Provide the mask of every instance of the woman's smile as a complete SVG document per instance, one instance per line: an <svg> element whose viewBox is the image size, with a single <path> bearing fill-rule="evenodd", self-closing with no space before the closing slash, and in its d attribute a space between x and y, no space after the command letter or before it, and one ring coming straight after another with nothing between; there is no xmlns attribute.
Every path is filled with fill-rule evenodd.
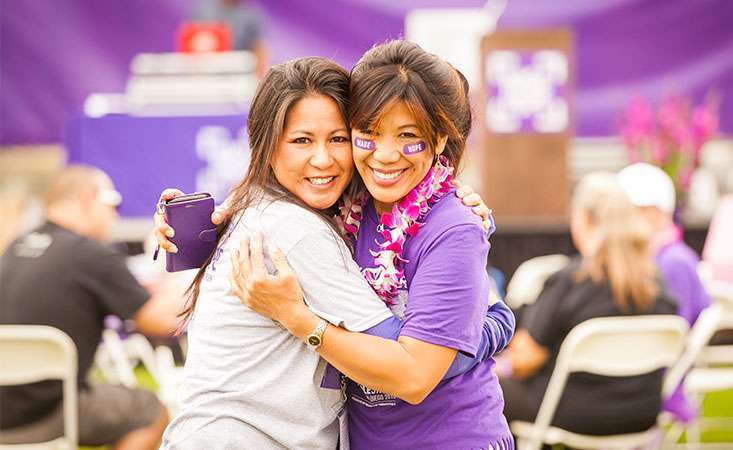
<svg viewBox="0 0 733 450"><path fill-rule="evenodd" d="M351 179L354 170L351 152L350 138L340 110L335 101L323 95L311 95L303 98L294 104L288 113L284 131L278 143L272 165L275 177L283 187L315 209L326 209L336 203Z"/></svg>
<svg viewBox="0 0 733 450"><path fill-rule="evenodd" d="M370 167L374 182L382 186L389 186L397 184L401 179L403 174L405 173L407 169L394 169L390 170L384 169L379 169L372 167Z"/></svg>
<svg viewBox="0 0 733 450"><path fill-rule="evenodd" d="M428 146L424 131L418 127L416 118L404 102L399 101L395 103L380 116L377 127L373 130L363 130L351 129L354 137L353 154L354 163L373 199L378 212L389 212L393 204L405 196L424 178L431 167L434 159L434 150Z"/></svg>

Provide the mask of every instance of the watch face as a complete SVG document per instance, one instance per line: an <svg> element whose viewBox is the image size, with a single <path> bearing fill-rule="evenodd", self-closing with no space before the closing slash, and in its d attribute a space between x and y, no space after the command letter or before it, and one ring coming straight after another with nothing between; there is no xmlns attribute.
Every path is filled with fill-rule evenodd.
<svg viewBox="0 0 733 450"><path fill-rule="evenodd" d="M309 345L313 346L317 346L320 345L321 341L321 340L318 336L312 335L308 337L308 341Z"/></svg>

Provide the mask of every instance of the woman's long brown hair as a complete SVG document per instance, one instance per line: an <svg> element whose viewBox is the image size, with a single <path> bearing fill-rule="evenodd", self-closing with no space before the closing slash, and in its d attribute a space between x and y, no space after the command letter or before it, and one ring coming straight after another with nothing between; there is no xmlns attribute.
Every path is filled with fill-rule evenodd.
<svg viewBox="0 0 733 450"><path fill-rule="evenodd" d="M250 107L247 125L251 155L250 165L244 178L231 192L228 205L229 213L228 218L218 226L217 248L231 223L242 211L266 197L290 202L308 210L321 217L336 234L341 235L340 231L333 220L333 215L328 212L312 208L280 185L273 174L272 163L278 142L284 130L288 112L300 99L313 95L322 95L333 99L338 106L345 124L349 124L348 116L349 75L341 66L325 58L309 57L290 61L274 66L268 71L258 87ZM185 328L193 313L200 291L201 284L207 268L213 257L213 252L198 272L186 292L188 299L187 304L181 314L183 318L181 329Z"/></svg>

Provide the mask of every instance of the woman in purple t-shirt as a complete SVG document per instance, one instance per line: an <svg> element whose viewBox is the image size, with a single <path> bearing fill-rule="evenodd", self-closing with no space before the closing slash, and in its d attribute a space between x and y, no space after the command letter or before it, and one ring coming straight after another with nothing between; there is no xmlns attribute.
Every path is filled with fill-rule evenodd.
<svg viewBox="0 0 733 450"><path fill-rule="evenodd" d="M453 171L460 164L471 123L467 81L460 72L441 59L406 41L392 41L369 50L352 70L350 119L354 161L368 193L354 195L353 202L342 208L343 227L355 238L355 257L371 286L403 322L398 341L390 341L328 325L304 306L297 282L281 253L274 249L271 256L279 272L276 277L250 267L261 260L261 254L242 259L239 276L234 279L245 305L282 323L292 334L313 344L321 355L349 378L346 388L351 448L512 449L513 443L503 413L503 395L493 371L493 358L460 375L446 380L442 379L458 352L471 355L477 352L489 296L489 284L485 267L489 244L478 217L473 216L450 194Z"/></svg>

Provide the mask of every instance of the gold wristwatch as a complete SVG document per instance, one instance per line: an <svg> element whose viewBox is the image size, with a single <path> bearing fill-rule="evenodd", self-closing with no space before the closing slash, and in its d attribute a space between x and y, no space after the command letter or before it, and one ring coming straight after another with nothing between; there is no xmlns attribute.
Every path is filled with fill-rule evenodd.
<svg viewBox="0 0 733 450"><path fill-rule="evenodd" d="M323 340L323 335L327 328L328 323L325 319L321 319L314 330L306 337L306 342L309 348L314 351L318 349L321 345Z"/></svg>

